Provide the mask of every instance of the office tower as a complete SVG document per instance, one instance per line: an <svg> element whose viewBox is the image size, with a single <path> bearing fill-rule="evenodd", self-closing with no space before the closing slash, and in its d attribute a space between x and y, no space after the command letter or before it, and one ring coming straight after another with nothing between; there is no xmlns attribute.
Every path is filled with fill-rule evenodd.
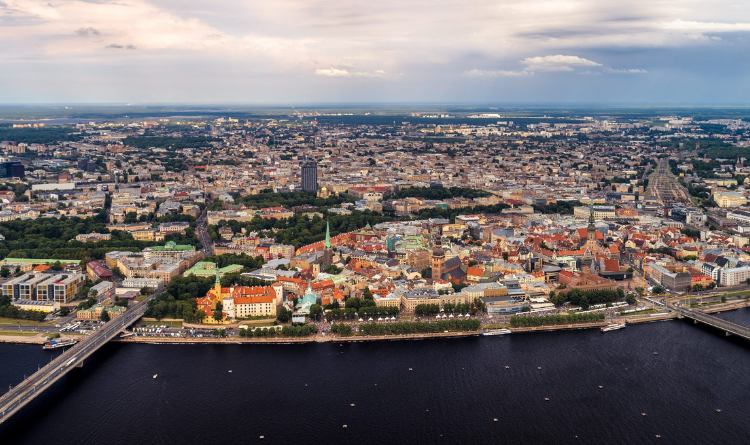
<svg viewBox="0 0 750 445"><path fill-rule="evenodd" d="M314 161L307 161L302 164L301 171L301 187L303 191L317 191L318 187L317 168L317 163Z"/></svg>

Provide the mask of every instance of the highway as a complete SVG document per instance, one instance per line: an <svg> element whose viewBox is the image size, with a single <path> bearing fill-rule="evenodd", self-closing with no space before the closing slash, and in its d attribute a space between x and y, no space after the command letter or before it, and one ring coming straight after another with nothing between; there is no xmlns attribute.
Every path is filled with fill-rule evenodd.
<svg viewBox="0 0 750 445"><path fill-rule="evenodd" d="M156 295L164 291L164 285L160 285L151 296L134 305L124 314L108 322L100 329L96 331L63 353L18 385L0 397L0 423L2 423L53 384L73 368L82 366L84 360L106 343L118 335L124 329L143 316L148 308L148 302Z"/></svg>

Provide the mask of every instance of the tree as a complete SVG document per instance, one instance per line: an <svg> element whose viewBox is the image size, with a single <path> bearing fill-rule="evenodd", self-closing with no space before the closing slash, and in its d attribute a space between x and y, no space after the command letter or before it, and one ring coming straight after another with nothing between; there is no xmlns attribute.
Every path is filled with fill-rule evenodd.
<svg viewBox="0 0 750 445"><path fill-rule="evenodd" d="M108 311L106 310L102 310L101 317L101 321L106 322L110 321L110 317Z"/></svg>
<svg viewBox="0 0 750 445"><path fill-rule="evenodd" d="M636 293L640 294L638 295L643 295L644 289L643 287L636 287L635 289Z"/></svg>
<svg viewBox="0 0 750 445"><path fill-rule="evenodd" d="M10 274L10 269L4 266L1 268L0 269L0 277L5 278L7 278Z"/></svg>
<svg viewBox="0 0 750 445"><path fill-rule="evenodd" d="M726 303L727 299L727 296L726 295L722 295L720 299L722 303Z"/></svg>
<svg viewBox="0 0 750 445"><path fill-rule="evenodd" d="M118 277L120 278L124 278L124 274L122 272L119 267L116 266L112 268L112 273Z"/></svg>
<svg viewBox="0 0 750 445"><path fill-rule="evenodd" d="M70 310L69 307L65 306L64 306L60 308L59 315L62 316L66 316L70 314Z"/></svg>
<svg viewBox="0 0 750 445"><path fill-rule="evenodd" d="M63 267L60 261L56 261L50 265L50 269L56 271L60 271L64 268Z"/></svg>
<svg viewBox="0 0 750 445"><path fill-rule="evenodd" d="M362 300L359 299L359 298L351 297L347 299L345 303L345 307L348 308L359 309L362 304Z"/></svg>
<svg viewBox="0 0 750 445"><path fill-rule="evenodd" d="M332 275L336 275L340 274L343 269L340 268L333 264L331 264L326 266L325 271L327 273Z"/></svg>
<svg viewBox="0 0 750 445"><path fill-rule="evenodd" d="M290 321L291 319L291 312L287 308L282 306L279 311L277 315L277 320L280 322L285 323Z"/></svg>
<svg viewBox="0 0 750 445"><path fill-rule="evenodd" d="M630 293L626 296L626 300L625 300L628 305L634 305L637 303L637 299L635 295L631 293Z"/></svg>
<svg viewBox="0 0 750 445"><path fill-rule="evenodd" d="M216 304L216 308L213 315L214 321L215 319L218 323L219 322L224 319L223 318L223 304L219 302L219 303Z"/></svg>
<svg viewBox="0 0 750 445"><path fill-rule="evenodd" d="M373 295L369 289L369 287L365 287L363 294L363 298L366 300L373 300Z"/></svg>
<svg viewBox="0 0 750 445"><path fill-rule="evenodd" d="M652 289L653 294L658 295L664 293L664 288L660 286L656 285L658 286L654 286Z"/></svg>
<svg viewBox="0 0 750 445"><path fill-rule="evenodd" d="M140 289L140 293L143 297L152 293L152 291L149 287L145 286L144 286Z"/></svg>
<svg viewBox="0 0 750 445"><path fill-rule="evenodd" d="M317 304L313 304L310 308L310 315L311 319L318 321L320 318L323 313L323 307Z"/></svg>
<svg viewBox="0 0 750 445"><path fill-rule="evenodd" d="M429 267L422 269L421 272L420 271L422 277L425 278L427 276L428 272L431 272L431 267Z"/></svg>

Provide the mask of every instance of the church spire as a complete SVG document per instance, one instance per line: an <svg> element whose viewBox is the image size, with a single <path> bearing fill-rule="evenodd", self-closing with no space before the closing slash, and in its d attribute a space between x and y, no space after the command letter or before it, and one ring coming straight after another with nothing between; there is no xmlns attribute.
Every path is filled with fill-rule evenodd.
<svg viewBox="0 0 750 445"><path fill-rule="evenodd" d="M216 265L215 272L216 272L215 283L216 285L220 285L220 281L219 270L218 265Z"/></svg>
<svg viewBox="0 0 750 445"><path fill-rule="evenodd" d="M330 234L330 225L328 220L327 222L326 233L324 249L330 250L331 249Z"/></svg>
<svg viewBox="0 0 750 445"><path fill-rule="evenodd" d="M590 198L590 208L589 225L591 226L595 224L594 210L593 203L593 198Z"/></svg>

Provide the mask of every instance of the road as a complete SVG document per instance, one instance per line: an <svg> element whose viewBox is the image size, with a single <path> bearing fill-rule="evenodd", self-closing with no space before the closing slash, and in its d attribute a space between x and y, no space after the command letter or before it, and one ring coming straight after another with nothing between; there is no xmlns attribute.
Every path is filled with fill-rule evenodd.
<svg viewBox="0 0 750 445"><path fill-rule="evenodd" d="M143 316L148 307L148 301L164 290L163 284L150 296L133 306L124 314L106 323L99 329L60 355L24 381L0 397L0 424L67 373L70 369L82 365L83 361L102 346L120 333L125 328Z"/></svg>
<svg viewBox="0 0 750 445"><path fill-rule="evenodd" d="M200 241L203 246L203 250L205 255L213 255L213 244L207 231L207 215L208 205L206 205L199 217L197 221L196 233Z"/></svg>

